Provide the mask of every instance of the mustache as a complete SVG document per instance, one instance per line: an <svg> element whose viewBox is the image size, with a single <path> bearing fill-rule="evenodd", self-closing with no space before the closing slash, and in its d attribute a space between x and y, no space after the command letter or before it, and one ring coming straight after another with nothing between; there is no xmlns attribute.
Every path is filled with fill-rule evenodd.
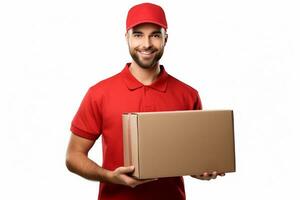
<svg viewBox="0 0 300 200"><path fill-rule="evenodd" d="M149 47L147 48L135 48L135 50L140 51L149 51L153 52L159 50L153 47Z"/></svg>

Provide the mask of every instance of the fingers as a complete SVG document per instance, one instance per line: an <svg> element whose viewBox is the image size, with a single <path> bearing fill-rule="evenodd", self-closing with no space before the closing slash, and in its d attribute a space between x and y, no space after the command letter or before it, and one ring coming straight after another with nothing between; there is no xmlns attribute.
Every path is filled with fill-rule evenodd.
<svg viewBox="0 0 300 200"><path fill-rule="evenodd" d="M159 180L157 179L147 179L145 180L139 180L139 184L142 184L154 181Z"/></svg>
<svg viewBox="0 0 300 200"><path fill-rule="evenodd" d="M201 180L210 180L212 176L212 175L207 172L205 172L201 175L200 175L203 179Z"/></svg>
<svg viewBox="0 0 300 200"><path fill-rule="evenodd" d="M124 182L124 186L125 185L129 186L133 188L140 184L141 184L139 180L133 178L126 175L122 175L122 178Z"/></svg>
<svg viewBox="0 0 300 200"><path fill-rule="evenodd" d="M209 180L210 178L208 173L206 172L202 173L204 174L198 175L194 175L191 177L197 178L195 179L205 180Z"/></svg>
<svg viewBox="0 0 300 200"><path fill-rule="evenodd" d="M134 170L134 166L129 166L127 167L121 167L117 168L117 172L121 174L123 174L132 173Z"/></svg>
<svg viewBox="0 0 300 200"><path fill-rule="evenodd" d="M221 176L225 176L225 173L220 173L217 175Z"/></svg>
<svg viewBox="0 0 300 200"><path fill-rule="evenodd" d="M215 170L211 175L211 179L216 179L218 174Z"/></svg>
<svg viewBox="0 0 300 200"><path fill-rule="evenodd" d="M153 181L158 179L153 179L139 180L132 177L130 175L134 170L134 166L129 166L127 167L119 167L113 171L110 171L109 175L108 176L108 182L115 184L119 184L129 186L133 188L137 186L138 185Z"/></svg>
<svg viewBox="0 0 300 200"><path fill-rule="evenodd" d="M216 171L211 172L213 173L205 172L203 174L199 175L193 175L192 177L202 180L207 180L216 179L218 175L219 176L225 176L225 173L219 173Z"/></svg>
<svg viewBox="0 0 300 200"><path fill-rule="evenodd" d="M129 175L128 174L132 173L134 170L134 166L129 166L127 167L120 167L115 170L115 173L118 180L117 179L117 183L129 186L133 188L137 186L138 185L153 181L158 179L146 179L142 180L136 179L133 177L132 177Z"/></svg>
<svg viewBox="0 0 300 200"><path fill-rule="evenodd" d="M139 180L129 176L125 175L122 176L122 177L125 183L125 185L129 186L133 188L139 185L150 182L157 180L159 179L149 179Z"/></svg>

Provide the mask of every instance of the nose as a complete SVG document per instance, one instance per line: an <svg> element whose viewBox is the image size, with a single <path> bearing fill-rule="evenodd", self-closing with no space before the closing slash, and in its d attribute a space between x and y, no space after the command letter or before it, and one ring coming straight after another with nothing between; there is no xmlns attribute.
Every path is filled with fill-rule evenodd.
<svg viewBox="0 0 300 200"><path fill-rule="evenodd" d="M152 43L151 42L151 38L149 37L144 37L143 43L143 47L146 48L147 48L151 47Z"/></svg>

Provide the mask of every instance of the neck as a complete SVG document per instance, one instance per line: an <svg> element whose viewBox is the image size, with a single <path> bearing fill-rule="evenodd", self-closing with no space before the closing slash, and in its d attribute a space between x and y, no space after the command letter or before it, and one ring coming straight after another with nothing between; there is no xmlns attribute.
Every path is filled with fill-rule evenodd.
<svg viewBox="0 0 300 200"><path fill-rule="evenodd" d="M158 75L160 72L160 68L158 63L154 66L150 68L146 69L141 67L136 63L133 60L129 68L130 71L135 78L144 85L150 85L156 80Z"/></svg>

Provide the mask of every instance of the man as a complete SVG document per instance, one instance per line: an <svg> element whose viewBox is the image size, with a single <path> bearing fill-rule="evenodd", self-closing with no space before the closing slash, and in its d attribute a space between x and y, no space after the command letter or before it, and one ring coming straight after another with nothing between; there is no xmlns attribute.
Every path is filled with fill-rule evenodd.
<svg viewBox="0 0 300 200"><path fill-rule="evenodd" d="M162 56L168 37L166 32L167 28L167 23L163 9L159 6L148 3L144 3L134 6L129 10L126 23L126 38L132 59L132 63L127 63L124 69L119 73L98 83L90 88L84 98L72 122L71 129L72 133L67 151L66 164L69 170L85 178L92 180L100 181L99 195L97 199L106 200L142 200L146 199L157 200L167 200L165 199L180 200L185 199L184 183L182 177L163 178L152 180L137 180L129 175L135 170L133 166L125 167L123 162L122 125L121 117L122 113L127 112L161 111L184 110L201 109L201 102L197 91L191 87L169 75L163 66L159 65L159 61ZM102 134L103 165L101 167L88 158L88 153L95 141ZM214 172L211 174L206 173L193 177L205 180L215 179L219 175L225 175L221 173Z"/></svg>

